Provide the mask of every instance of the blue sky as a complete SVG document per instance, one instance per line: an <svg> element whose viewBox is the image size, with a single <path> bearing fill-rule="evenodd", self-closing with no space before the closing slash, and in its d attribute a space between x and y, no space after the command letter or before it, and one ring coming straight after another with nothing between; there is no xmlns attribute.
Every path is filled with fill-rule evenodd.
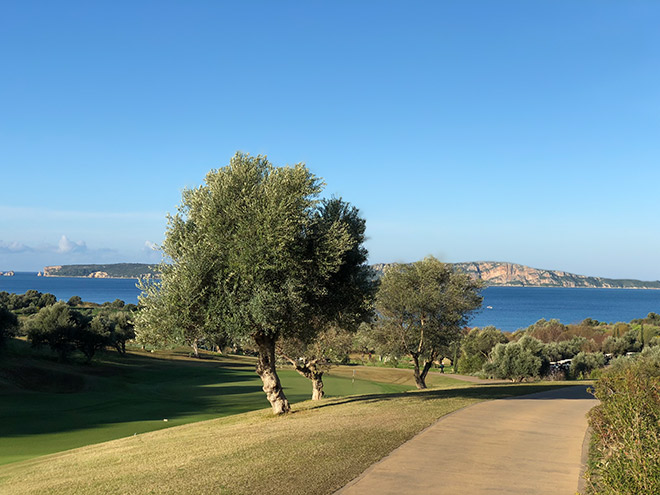
<svg viewBox="0 0 660 495"><path fill-rule="evenodd" d="M261 2L180 1L44 2L6 0L0 4L0 270L37 270L56 263L155 262L160 255L150 247L162 241L168 212L175 212L183 188L199 185L209 169L225 166L236 150L266 155L277 165L303 162L327 183L325 195L339 195L359 208L367 220L371 262L413 261L431 253L446 261L499 260L596 276L660 279L659 185L660 181L660 3L637 1L405 1Z"/></svg>

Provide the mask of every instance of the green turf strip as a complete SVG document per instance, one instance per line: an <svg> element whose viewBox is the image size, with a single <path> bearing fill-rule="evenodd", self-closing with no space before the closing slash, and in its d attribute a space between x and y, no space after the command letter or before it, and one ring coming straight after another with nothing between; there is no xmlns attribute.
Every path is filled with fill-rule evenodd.
<svg viewBox="0 0 660 495"><path fill-rule="evenodd" d="M0 366L6 372L0 384L0 465L83 446L165 428L269 407L251 360L246 358L224 357L197 361L170 359L171 354L129 354L124 359L109 353L90 365L56 363L42 359L34 359L24 356L7 360ZM398 392L411 389L409 385L390 384L332 376L324 379L327 396ZM283 369L279 373L288 398L292 402L307 400L311 394L311 382L290 370Z"/></svg>

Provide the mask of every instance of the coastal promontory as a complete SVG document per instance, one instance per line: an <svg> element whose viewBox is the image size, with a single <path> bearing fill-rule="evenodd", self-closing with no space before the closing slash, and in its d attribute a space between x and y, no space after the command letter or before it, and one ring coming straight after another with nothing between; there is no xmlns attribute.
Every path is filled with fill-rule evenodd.
<svg viewBox="0 0 660 495"><path fill-rule="evenodd" d="M467 273L476 278L483 280L487 286L541 287L594 288L660 289L660 281L643 281L631 279L614 279L591 276L579 275L561 271L534 268L524 265L506 262L462 262L453 264L457 270ZM382 272L388 264L373 265L377 272Z"/></svg>
<svg viewBox="0 0 660 495"><path fill-rule="evenodd" d="M43 276L50 277L73 277L96 278L129 278L154 277L157 273L156 266L147 264L137 263L118 263L114 264L99 264L77 265L56 265L43 267Z"/></svg>

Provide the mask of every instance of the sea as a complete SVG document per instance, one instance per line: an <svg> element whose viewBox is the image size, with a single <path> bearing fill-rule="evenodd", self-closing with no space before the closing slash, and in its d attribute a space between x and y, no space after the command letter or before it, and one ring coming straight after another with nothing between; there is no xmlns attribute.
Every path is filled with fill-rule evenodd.
<svg viewBox="0 0 660 495"><path fill-rule="evenodd" d="M536 287L488 287L481 292L484 298L482 309L474 313L468 325L481 327L492 325L505 331L513 331L530 325L541 319L557 319L566 324L579 322L587 318L608 322L628 322L633 319L645 317L650 312L660 313L660 290L638 289L540 288ZM17 272L13 277L0 276L0 291L22 294L31 289L46 293L53 293L58 299L67 300L76 294L86 301L100 303L121 299L126 303L136 304L139 293L136 279L101 279L58 277L39 277L36 272Z"/></svg>

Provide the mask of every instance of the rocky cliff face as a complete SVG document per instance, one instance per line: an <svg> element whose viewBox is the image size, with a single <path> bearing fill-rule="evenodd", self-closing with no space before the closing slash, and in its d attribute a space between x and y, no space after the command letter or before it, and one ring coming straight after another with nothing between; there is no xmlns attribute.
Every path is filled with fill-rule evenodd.
<svg viewBox="0 0 660 495"><path fill-rule="evenodd" d="M62 266L61 265L57 265L55 266L45 266L43 272L43 276L58 276L57 271L58 273L60 269L61 270Z"/></svg>
<svg viewBox="0 0 660 495"><path fill-rule="evenodd" d="M489 286L515 286L605 288L660 288L660 281L649 282L626 279L611 279L578 275L560 271L547 270L534 268L518 264L503 262L465 262L453 264L457 270L467 273L474 277L482 280ZM382 273L388 264L372 265L377 272Z"/></svg>
<svg viewBox="0 0 660 495"><path fill-rule="evenodd" d="M101 271L95 271L86 276L89 278L110 278L107 272Z"/></svg>
<svg viewBox="0 0 660 495"><path fill-rule="evenodd" d="M618 285L610 283L605 279L572 274L561 271L553 271L533 268L518 264L499 262L469 262L455 264L457 269L470 274L485 281L488 285L503 286L542 286L565 287L590 287L611 288Z"/></svg>

